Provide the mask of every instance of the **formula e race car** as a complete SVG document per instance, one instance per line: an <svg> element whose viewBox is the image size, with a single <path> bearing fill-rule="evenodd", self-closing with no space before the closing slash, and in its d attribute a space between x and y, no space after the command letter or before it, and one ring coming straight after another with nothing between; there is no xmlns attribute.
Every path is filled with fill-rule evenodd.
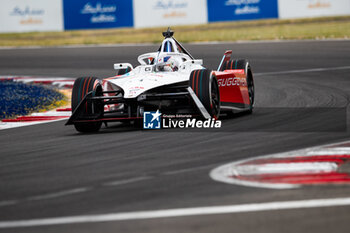
<svg viewBox="0 0 350 233"><path fill-rule="evenodd" d="M128 63L113 64L118 75L103 80L93 77L85 77L76 79L72 92L72 114L66 125L74 125L77 131L84 132L91 132L98 131L103 123L114 121L128 121L133 122L142 121L144 111L159 111L163 114L190 114L196 117L207 119L213 118L218 119L220 114L224 113L229 115L237 111L245 111L252 112L254 104L254 89L253 74L248 61L243 59L231 60L232 51L226 51L216 71L209 70L202 66L203 61L196 59L173 37L174 32L169 29L162 34L165 38L157 52L143 54L138 57L139 66L135 67Z"/></svg>

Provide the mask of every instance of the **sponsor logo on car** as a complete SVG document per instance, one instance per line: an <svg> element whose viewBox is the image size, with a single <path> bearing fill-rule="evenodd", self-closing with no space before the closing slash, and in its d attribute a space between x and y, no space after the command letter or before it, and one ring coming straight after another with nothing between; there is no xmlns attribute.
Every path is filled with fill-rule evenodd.
<svg viewBox="0 0 350 233"><path fill-rule="evenodd" d="M247 83L245 78L233 77L235 78L228 78L218 79L218 85L221 87L228 86L226 87L231 86L247 86Z"/></svg>

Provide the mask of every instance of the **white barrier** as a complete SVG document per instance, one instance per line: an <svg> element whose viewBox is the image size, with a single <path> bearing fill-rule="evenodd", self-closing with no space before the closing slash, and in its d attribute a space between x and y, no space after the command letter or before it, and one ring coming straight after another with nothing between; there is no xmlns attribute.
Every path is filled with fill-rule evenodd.
<svg viewBox="0 0 350 233"><path fill-rule="evenodd" d="M62 0L1 0L0 15L0 32L17 32L40 31L63 31L63 19Z"/></svg>
<svg viewBox="0 0 350 233"><path fill-rule="evenodd" d="M252 19L257 19L265 17L272 18L277 17L276 0L170 0L108 0L109 3L123 3L123 7L128 2L130 6L125 8L119 6L117 9L122 11L114 13L119 22L114 25L107 25L98 24L99 28L126 27L136 27L136 28L180 25L203 24L210 22ZM76 13L68 14L68 13L75 10L76 6L87 5L101 6L102 2L106 2L107 0L65 0L65 12L63 9L63 0L0 0L0 33L9 32L52 31L61 31L65 29L92 28L83 20L75 18ZM326 16L350 15L350 0L278 0L278 18L284 19L289 18L321 17ZM254 4L260 4L258 9L261 17L256 14L249 16L244 15L236 18L232 17L233 6L238 5L243 6L243 10ZM101 18L102 17L97 11L96 15Z"/></svg>
<svg viewBox="0 0 350 233"><path fill-rule="evenodd" d="M197 24L204 24L208 22L207 4L207 0L142 0L134 0L134 25L136 28L145 27L168 26L174 25Z"/></svg>
<svg viewBox="0 0 350 233"><path fill-rule="evenodd" d="M283 19L288 18L297 18L316 17L329 16L350 15L350 0L279 0L278 2L279 14L279 18Z"/></svg>

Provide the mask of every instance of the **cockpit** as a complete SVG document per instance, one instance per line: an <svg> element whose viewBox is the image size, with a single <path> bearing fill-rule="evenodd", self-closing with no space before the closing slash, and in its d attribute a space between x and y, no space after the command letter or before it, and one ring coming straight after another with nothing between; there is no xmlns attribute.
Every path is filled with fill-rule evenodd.
<svg viewBox="0 0 350 233"><path fill-rule="evenodd" d="M155 71L162 72L173 72L178 71L181 64L187 61L194 60L194 59L186 50L173 36L174 32L169 29L165 32L163 32L164 39L158 50L158 52L145 54L139 56L138 60L141 65L155 65Z"/></svg>
<svg viewBox="0 0 350 233"><path fill-rule="evenodd" d="M164 39L161 44L157 52L143 54L138 57L138 62L141 64L140 69L146 72L176 72L181 70L185 71L191 64L197 64L202 65L202 60L195 60L191 54L173 37L174 32L169 29L165 32L163 32ZM127 63L115 64L115 69L118 70L123 69L123 70L127 69L132 70L133 68L131 64Z"/></svg>

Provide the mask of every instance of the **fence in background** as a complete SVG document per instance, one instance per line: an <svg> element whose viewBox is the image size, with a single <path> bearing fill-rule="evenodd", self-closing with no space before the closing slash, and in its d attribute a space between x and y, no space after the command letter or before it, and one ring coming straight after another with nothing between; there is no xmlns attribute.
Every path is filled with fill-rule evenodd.
<svg viewBox="0 0 350 233"><path fill-rule="evenodd" d="M279 14L279 18L283 19L294 18L314 17L331 16L350 15L350 0L279 0L278 2Z"/></svg>
<svg viewBox="0 0 350 233"><path fill-rule="evenodd" d="M277 18L285 19L290 18L318 17L327 16L350 15L350 0L0 0L0 32L56 31L80 29L93 29L127 27L134 27L139 28L148 27L182 25L191 24L203 24L212 22Z"/></svg>
<svg viewBox="0 0 350 233"><path fill-rule="evenodd" d="M63 24L62 4L62 0L0 0L0 32L18 32L41 31L60 31L64 29Z"/></svg>
<svg viewBox="0 0 350 233"><path fill-rule="evenodd" d="M132 0L67 0L63 0L64 27L66 30L79 29L91 29L106 28L129 27L134 27L133 16L133 4Z"/></svg>
<svg viewBox="0 0 350 233"><path fill-rule="evenodd" d="M243 20L261 19L272 18L278 18L278 7L277 0L207 0L208 6L208 22L228 21Z"/></svg>
<svg viewBox="0 0 350 233"><path fill-rule="evenodd" d="M142 0L134 0L134 17L135 27L139 28L142 27L168 26L175 25L198 24L203 24L207 23L207 0Z"/></svg>

